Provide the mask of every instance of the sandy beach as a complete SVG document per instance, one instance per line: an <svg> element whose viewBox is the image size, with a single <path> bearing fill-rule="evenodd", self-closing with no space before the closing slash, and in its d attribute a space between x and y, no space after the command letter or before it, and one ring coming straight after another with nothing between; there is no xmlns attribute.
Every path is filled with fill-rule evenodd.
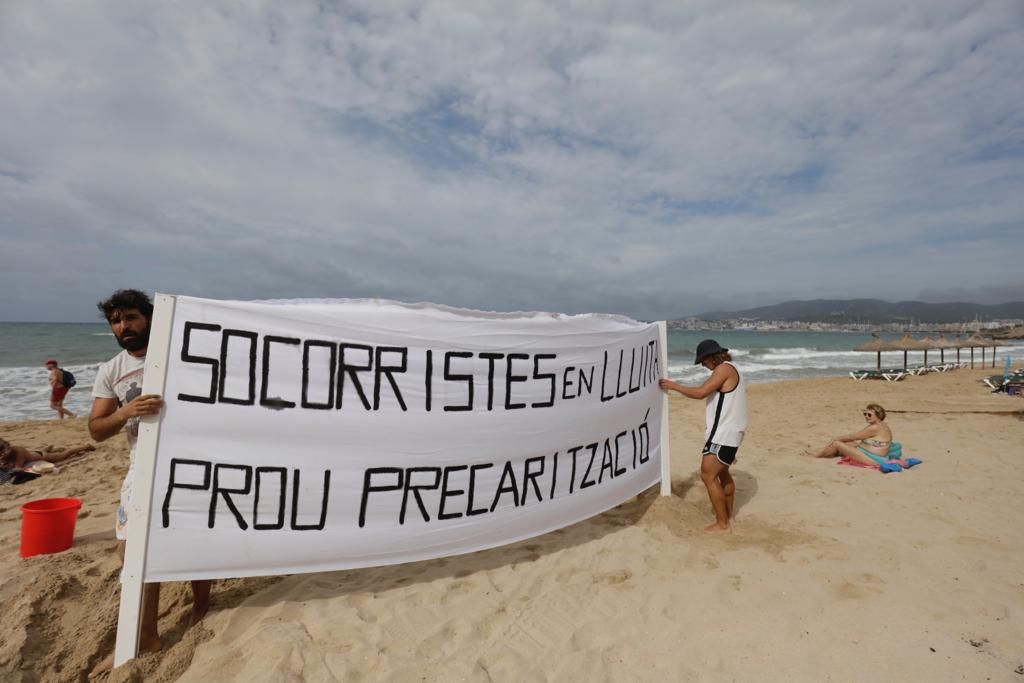
<svg viewBox="0 0 1024 683"><path fill-rule="evenodd" d="M979 380L993 371L977 369L914 377L895 384L830 377L750 386L751 424L735 468L738 515L733 535L709 536L700 531L713 517L697 470L703 430L703 404L674 396L671 405L674 497L659 498L655 489L596 518L527 541L474 554L384 568L217 582L210 614L201 625L186 630L190 594L185 583L165 586L160 613L164 652L141 657L100 680L113 681L456 681L662 681L1024 681L1024 399L991 394ZM6 614L0 640L0 679L7 681L84 681L86 671L113 647L119 567L112 527L119 487L128 463L125 439L118 435L60 472L19 486L0 486L0 601ZM801 456L836 435L860 428L860 409L868 402L881 403L904 454L925 461L913 470L888 475ZM60 554L18 559L21 503L60 495L84 499L73 548ZM70 446L89 442L85 419L0 424L0 436L16 444Z"/></svg>

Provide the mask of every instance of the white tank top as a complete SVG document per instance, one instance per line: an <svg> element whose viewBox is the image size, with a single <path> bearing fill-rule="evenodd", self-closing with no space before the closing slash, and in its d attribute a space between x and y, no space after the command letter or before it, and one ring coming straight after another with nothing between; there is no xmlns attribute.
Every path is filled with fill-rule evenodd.
<svg viewBox="0 0 1024 683"><path fill-rule="evenodd" d="M705 434L706 444L714 443L720 445L737 447L741 445L747 425L747 406L745 388L745 383L739 373L738 369L733 363L725 361L737 371L738 382L735 388L728 392L717 391L706 398L706 430Z"/></svg>

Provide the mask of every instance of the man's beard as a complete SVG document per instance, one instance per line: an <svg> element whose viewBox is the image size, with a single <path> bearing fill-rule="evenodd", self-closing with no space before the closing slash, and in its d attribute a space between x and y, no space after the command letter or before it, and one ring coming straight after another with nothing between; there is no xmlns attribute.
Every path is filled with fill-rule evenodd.
<svg viewBox="0 0 1024 683"><path fill-rule="evenodd" d="M147 348L150 335L150 326L147 324L146 328L141 332L126 339L122 336L117 337L117 341L122 348L130 352L140 351Z"/></svg>

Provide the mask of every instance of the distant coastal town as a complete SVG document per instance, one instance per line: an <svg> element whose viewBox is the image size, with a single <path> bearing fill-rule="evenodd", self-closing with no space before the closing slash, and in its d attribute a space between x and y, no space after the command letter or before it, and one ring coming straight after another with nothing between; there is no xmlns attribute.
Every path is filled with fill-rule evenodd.
<svg viewBox="0 0 1024 683"><path fill-rule="evenodd" d="M881 323L834 323L815 321L769 320L743 317L711 320L690 317L667 322L669 329L681 330L728 331L768 331L874 333L947 334L964 336L982 332L994 338L1024 338L1024 319L977 320L954 323L926 323L912 320Z"/></svg>
<svg viewBox="0 0 1024 683"><path fill-rule="evenodd" d="M930 303L918 301L891 302L877 299L815 299L811 300L793 300L755 308L696 313L670 322L672 330L696 330L828 332L970 336L982 335L995 338L1024 338L1024 301L989 304L962 302Z"/></svg>

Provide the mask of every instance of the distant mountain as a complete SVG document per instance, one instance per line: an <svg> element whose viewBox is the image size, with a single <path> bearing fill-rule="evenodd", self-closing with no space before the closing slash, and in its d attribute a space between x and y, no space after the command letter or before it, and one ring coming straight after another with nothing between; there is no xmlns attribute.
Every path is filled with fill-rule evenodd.
<svg viewBox="0 0 1024 683"><path fill-rule="evenodd" d="M842 300L818 299L805 301L795 300L773 305L734 311L717 311L705 313L694 317L704 320L718 320L744 318L749 319L831 323L835 324L854 323L881 324L888 323L913 322L944 324L973 321L979 319L984 321L996 319L1024 319L1024 302L1016 302L988 305L961 302L945 303L928 303L917 301L902 301L894 303L875 299L860 299Z"/></svg>

